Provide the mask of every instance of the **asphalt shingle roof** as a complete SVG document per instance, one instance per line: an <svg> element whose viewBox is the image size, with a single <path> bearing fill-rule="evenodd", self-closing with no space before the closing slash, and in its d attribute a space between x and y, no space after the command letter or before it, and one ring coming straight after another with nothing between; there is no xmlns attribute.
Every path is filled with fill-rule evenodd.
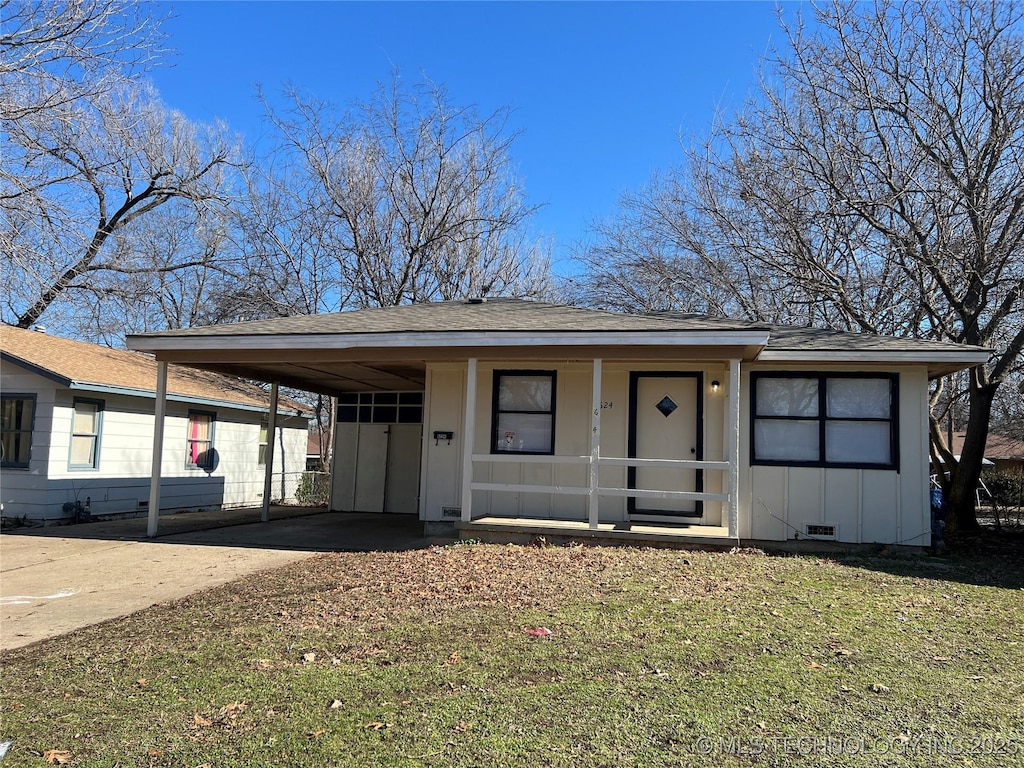
<svg viewBox="0 0 1024 768"><path fill-rule="evenodd" d="M933 341L778 325L668 312L635 315L511 298L492 298L481 303L454 301L368 309L328 314L299 316L146 334L134 338L157 338L246 337L291 335L494 332L527 332L546 335L570 332L604 332L627 333L715 331L728 332L765 331L770 334L768 348L772 350L809 351L965 351L982 349Z"/></svg>
<svg viewBox="0 0 1024 768"><path fill-rule="evenodd" d="M63 338L45 333L5 325L0 328L0 351L10 360L29 364L67 382L155 392L158 364L152 357L138 352L113 349L94 344ZM172 365L168 367L168 394L268 408L269 396L259 387L229 376ZM282 406L298 408L298 404L289 401Z"/></svg>

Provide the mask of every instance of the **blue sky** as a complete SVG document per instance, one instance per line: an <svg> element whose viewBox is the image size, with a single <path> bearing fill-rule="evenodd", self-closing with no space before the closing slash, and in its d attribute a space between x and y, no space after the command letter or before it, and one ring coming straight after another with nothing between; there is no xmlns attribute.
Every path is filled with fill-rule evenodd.
<svg viewBox="0 0 1024 768"><path fill-rule="evenodd" d="M249 2L172 2L159 5L173 14L163 27L177 55L152 75L165 102L196 120L222 119L252 142L264 131L253 87L258 83L273 97L288 82L315 96L342 104L367 97L398 66L406 79L417 79L420 72L447 88L455 105L476 105L482 114L504 105L513 109L512 126L523 131L512 150L530 202L544 206L534 220L534 235L554 238L557 256L565 257L568 244L585 237L589 221L612 214L619 194L641 186L655 170L667 168L681 159L679 137L706 132L717 109L735 109L754 86L759 58L781 37L774 2L549 3L495 2Z"/></svg>

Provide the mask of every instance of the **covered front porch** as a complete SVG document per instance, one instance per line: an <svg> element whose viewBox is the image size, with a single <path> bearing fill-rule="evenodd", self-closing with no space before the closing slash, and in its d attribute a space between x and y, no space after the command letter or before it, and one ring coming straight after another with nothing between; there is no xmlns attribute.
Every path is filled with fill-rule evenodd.
<svg viewBox="0 0 1024 768"><path fill-rule="evenodd" d="M523 531L537 536L575 534L611 539L657 536L685 544L688 539L736 544L739 531L740 359L721 360L722 380L703 375L707 362L633 365L629 360L615 359L615 366L630 377L626 441L620 418L614 436L604 441L603 414L623 392L610 392L605 382L606 365L603 357L590 360L590 393L575 390L574 397L590 403L587 420L569 415L551 418L561 433L551 446L587 446L588 453L538 452L503 450L502 439L516 433L503 430L498 414L482 430L475 420L485 411L476 400L479 391L488 388L487 374L480 376L481 360L471 357L467 362L461 466L459 529L466 535L470 532ZM643 447L638 437L638 382L650 379L671 382L684 377L693 378L694 398L692 406L666 398L652 404L666 420L663 429L679 429L667 420L692 408L689 423L695 435L691 438L674 434ZM585 504L585 520L552 512L540 518L521 506L519 514L493 514L492 498L505 494L582 498ZM567 469L575 482L533 483L494 481L494 471L513 466L550 468L552 478L559 478L555 468ZM721 398L720 417L705 424L703 417L707 397ZM698 510L716 504L723 512L717 520L705 520ZM627 501L624 513L609 512L608 500ZM515 374L517 368L494 373L494 399L498 400L499 374ZM682 458L677 446L682 439L693 457ZM710 459L703 456L706 441L716 446ZM705 475L715 475L718 480L705 483ZM721 430L712 440L708 430Z"/></svg>

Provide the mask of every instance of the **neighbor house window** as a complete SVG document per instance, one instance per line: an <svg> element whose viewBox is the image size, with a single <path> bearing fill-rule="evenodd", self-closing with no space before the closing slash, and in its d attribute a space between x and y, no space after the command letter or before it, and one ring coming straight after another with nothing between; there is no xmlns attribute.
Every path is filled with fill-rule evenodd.
<svg viewBox="0 0 1024 768"><path fill-rule="evenodd" d="M493 453L554 454L555 387L556 375L554 371L505 371L494 371L493 397L492 440L491 449Z"/></svg>
<svg viewBox="0 0 1024 768"><path fill-rule="evenodd" d="M9 468L28 468L30 463L32 436L36 400L33 394L5 394L0 397L0 467Z"/></svg>
<svg viewBox="0 0 1024 768"><path fill-rule="evenodd" d="M71 447L69 465L73 469L96 469L99 465L99 445L103 407L103 401L82 399L75 398L73 406Z"/></svg>
<svg viewBox="0 0 1024 768"><path fill-rule="evenodd" d="M190 468L197 468L209 471L214 468L213 435L214 420L215 416L213 413L190 411L188 415L187 451L186 466Z"/></svg>
<svg viewBox="0 0 1024 768"><path fill-rule="evenodd" d="M893 375L850 375L757 373L752 375L753 405L752 463L764 464L869 468L897 468L897 377Z"/></svg>
<svg viewBox="0 0 1024 768"><path fill-rule="evenodd" d="M267 448L269 436L269 425L266 421L260 424L259 440L258 461L258 466L265 466L266 462Z"/></svg>

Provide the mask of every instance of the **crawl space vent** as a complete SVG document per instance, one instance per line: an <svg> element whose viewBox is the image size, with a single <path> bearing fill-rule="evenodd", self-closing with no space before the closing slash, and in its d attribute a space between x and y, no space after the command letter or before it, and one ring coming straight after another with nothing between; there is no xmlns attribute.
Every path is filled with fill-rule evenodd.
<svg viewBox="0 0 1024 768"><path fill-rule="evenodd" d="M833 524L807 524L805 527L805 534L809 537L821 539L837 539L838 533L838 527Z"/></svg>
<svg viewBox="0 0 1024 768"><path fill-rule="evenodd" d="M442 507L442 517L447 518L461 518L461 507Z"/></svg>

